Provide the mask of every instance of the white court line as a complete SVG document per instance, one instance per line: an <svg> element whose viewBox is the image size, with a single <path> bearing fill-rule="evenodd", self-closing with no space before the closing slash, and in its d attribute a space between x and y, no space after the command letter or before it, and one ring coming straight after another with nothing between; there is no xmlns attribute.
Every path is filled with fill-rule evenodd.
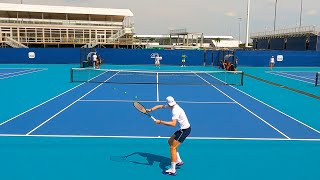
<svg viewBox="0 0 320 180"><path fill-rule="evenodd" d="M67 109L80 100L84 97L86 96L95 90L106 82L112 78L117 74L120 72L118 72L116 73L103 82L99 84L99 85L92 89L88 92L75 101L68 105L68 106L61 110L57 113L52 116L48 119L26 134L27 135L29 135L36 130L48 122L61 113L65 110Z"/></svg>
<svg viewBox="0 0 320 180"><path fill-rule="evenodd" d="M0 78L1 81L1 79L5 79L9 78L23 75L33 73L43 71L48 69L43 69L41 70L32 71L23 73L16 72L18 73L19 73L19 74L6 77L4 77Z"/></svg>
<svg viewBox="0 0 320 180"><path fill-rule="evenodd" d="M311 82L298 79L294 78L279 74L271 72L265 72L267 73L279 76L284 77L289 79L293 79L294 80L303 82L311 84L315 84L313 83L311 83Z"/></svg>
<svg viewBox="0 0 320 180"><path fill-rule="evenodd" d="M157 98L157 102L159 102L159 78L158 73L156 74L156 78L157 86L156 84Z"/></svg>
<svg viewBox="0 0 320 180"><path fill-rule="evenodd" d="M266 103L265 103L258 99L238 89L232 86L229 87L231 87L246 95L255 100L274 110L284 115L297 122L303 125L316 132L320 134L320 131L319 131L316 129L296 119L281 111Z"/></svg>
<svg viewBox="0 0 320 180"><path fill-rule="evenodd" d="M35 137L42 138L40 137L53 138L113 138L132 139L167 139L171 137L169 137L161 136L163 137L149 136L114 136L94 135L32 135L14 134L0 134L0 137ZM247 138L227 137L187 137L187 139L192 140L241 140L260 141L319 141L320 143L320 139L296 139L276 138Z"/></svg>
<svg viewBox="0 0 320 180"><path fill-rule="evenodd" d="M18 71L17 71L9 73L0 73L1 75L0 76L4 76L12 74L16 74L28 71L28 72L32 70L33 69L26 69L24 70L20 71L22 70Z"/></svg>
<svg viewBox="0 0 320 180"><path fill-rule="evenodd" d="M209 102L203 101L177 101L175 102L182 103L199 104L237 104L234 102L211 102L207 101ZM134 102L137 100L79 100L79 102ZM167 101L145 101L141 100L143 101L138 101L142 103L157 102L165 103Z"/></svg>
<svg viewBox="0 0 320 180"><path fill-rule="evenodd" d="M309 80L314 80L315 75L316 77L316 72L312 72L312 75L310 71L310 76L306 76L291 74L289 73L295 73L295 71L288 72L280 71L274 71L268 72L268 71L265 73L276 74L282 74L295 77Z"/></svg>
<svg viewBox="0 0 320 180"><path fill-rule="evenodd" d="M196 75L204 81L209 84L214 88L223 94L230 99L235 102L241 107L243 108L256 117L262 121L273 129L275 130L282 135L287 138L290 139L290 137L289 137L278 129L272 125L256 114L238 102L229 96L218 88L213 85L200 76L198 75ZM216 78L214 77L209 74L211 77Z"/></svg>
<svg viewBox="0 0 320 180"><path fill-rule="evenodd" d="M11 68L7 67L9 68L0 68L0 71L2 69L6 70L11 69L9 70L13 69L11 70L18 69L36 69L34 70L41 69L48 69L46 68Z"/></svg>
<svg viewBox="0 0 320 180"><path fill-rule="evenodd" d="M305 73L315 73L316 71L317 70L313 71L274 71L270 70L272 71L264 71L267 72L289 72L287 73L292 72ZM319 70L320 70L320 69L319 68Z"/></svg>
<svg viewBox="0 0 320 180"><path fill-rule="evenodd" d="M320 131L319 131L316 129L296 119L283 112L268 104L248 94L233 86L229 86L236 90L253 99L259 102L272 109L284 115L297 122L303 125L316 132L320 134ZM216 77L211 76L214 78Z"/></svg>
<svg viewBox="0 0 320 180"><path fill-rule="evenodd" d="M1 126L7 123L8 122L9 122L22 115L33 110L34 109L39 107L47 103L48 102L49 102L67 93L83 85L84 84L88 83L86 82L84 82L80 84L60 94L40 104L17 115L1 123L0 126ZM101 74L97 76L92 78L92 79L89 80L89 81L102 75L103 74Z"/></svg>
<svg viewBox="0 0 320 180"><path fill-rule="evenodd" d="M39 68L37 69L24 69L22 72L21 70L13 72L7 73L0 73L0 76L4 76L12 74L17 74L28 71L29 73L29 71L33 71L38 72L35 70L49 70L46 68Z"/></svg>
<svg viewBox="0 0 320 180"><path fill-rule="evenodd" d="M315 79L311 77L313 76L308 77L310 76L304 77L306 76L301 76L293 74L282 72L279 74L285 74L286 75L295 77L304 79L309 80L313 80ZM315 74L314 72L314 78L315 76L316 72Z"/></svg>

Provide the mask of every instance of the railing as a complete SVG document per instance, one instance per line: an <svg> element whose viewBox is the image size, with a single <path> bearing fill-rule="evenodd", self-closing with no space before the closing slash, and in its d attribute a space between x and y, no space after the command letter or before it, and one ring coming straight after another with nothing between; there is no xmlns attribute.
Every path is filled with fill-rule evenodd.
<svg viewBox="0 0 320 180"><path fill-rule="evenodd" d="M96 41L92 41L92 42L86 44L81 47L82 48L93 48L97 46L98 44L97 45Z"/></svg>
<svg viewBox="0 0 320 180"><path fill-rule="evenodd" d="M281 29L274 31L269 31L253 33L251 34L251 38L262 37L276 36L283 35L288 35L305 34L313 34L318 35L319 33L318 28L317 30L316 26L305 26L301 27L291 28L285 29Z"/></svg>
<svg viewBox="0 0 320 180"><path fill-rule="evenodd" d="M121 37L126 34L130 34L132 33L132 29L134 28L122 28L124 29L120 30L115 34L114 34L108 38L107 39L107 43L112 43L116 41Z"/></svg>
<svg viewBox="0 0 320 180"><path fill-rule="evenodd" d="M129 42L129 44L132 40L132 38L127 38L123 35L128 34L132 34L132 29L134 28L124 28L119 31L115 34L108 38L104 37L107 35L103 35L102 37L80 37L82 36L76 37L61 37L57 36L51 37L47 36L43 37L44 36L38 36L26 37L25 35L15 36L2 36L1 42L6 43L10 43L10 46L18 47L19 46L23 47L24 45L22 44L83 44L81 45L86 44L82 47L93 47L99 44L107 44ZM22 45L17 45L19 43Z"/></svg>
<svg viewBox="0 0 320 180"><path fill-rule="evenodd" d="M183 34L187 33L187 29L185 28L183 29L178 29L170 30L169 33L172 34Z"/></svg>
<svg viewBox="0 0 320 180"><path fill-rule="evenodd" d="M10 46L14 48L28 48L28 47L21 43L9 37L5 37L5 43Z"/></svg>
<svg viewBox="0 0 320 180"><path fill-rule="evenodd" d="M27 19L5 18L0 18L0 22L3 23L25 24L44 24L63 25L72 25L91 26L123 26L123 22L102 21L89 21L71 20L64 20L46 19Z"/></svg>

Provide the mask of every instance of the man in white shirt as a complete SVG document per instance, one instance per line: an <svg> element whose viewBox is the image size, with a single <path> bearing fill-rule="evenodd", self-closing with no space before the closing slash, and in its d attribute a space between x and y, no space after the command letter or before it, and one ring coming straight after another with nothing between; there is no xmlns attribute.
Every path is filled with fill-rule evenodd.
<svg viewBox="0 0 320 180"><path fill-rule="evenodd" d="M93 68L97 67L96 66L97 61L97 57L96 53L93 53L92 59L93 61Z"/></svg>
<svg viewBox="0 0 320 180"><path fill-rule="evenodd" d="M162 56L161 58L160 55L157 54L155 57L155 66L160 67L160 60L162 60Z"/></svg>
<svg viewBox="0 0 320 180"><path fill-rule="evenodd" d="M166 174L171 175L176 175L176 166L181 166L184 164L180 157L180 156L177 150L180 144L183 143L186 138L190 133L191 131L191 127L187 117L184 111L176 102L172 96L168 96L166 99L167 104L165 105L157 105L151 108L146 110L150 112L156 110L160 108L169 108L172 112L172 120L170 121L156 120L155 123L175 127L177 122L179 123L180 127L180 129L175 132L169 139L168 142L170 146L171 162L171 168L165 171Z"/></svg>
<svg viewBox="0 0 320 180"><path fill-rule="evenodd" d="M275 61L274 56L271 56L270 61L270 65L269 63L270 69L271 71L273 67L275 63Z"/></svg>

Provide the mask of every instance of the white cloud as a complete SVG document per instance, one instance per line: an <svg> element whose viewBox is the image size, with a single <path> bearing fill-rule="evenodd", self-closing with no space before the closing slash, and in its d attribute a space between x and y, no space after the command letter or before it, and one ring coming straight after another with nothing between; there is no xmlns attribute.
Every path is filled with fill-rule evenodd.
<svg viewBox="0 0 320 180"><path fill-rule="evenodd" d="M313 9L312 10L308 10L306 14L310 16L316 16L318 14L317 10Z"/></svg>
<svg viewBox="0 0 320 180"><path fill-rule="evenodd" d="M234 17L238 15L234 12L228 11L230 12L226 12L225 15L230 17Z"/></svg>

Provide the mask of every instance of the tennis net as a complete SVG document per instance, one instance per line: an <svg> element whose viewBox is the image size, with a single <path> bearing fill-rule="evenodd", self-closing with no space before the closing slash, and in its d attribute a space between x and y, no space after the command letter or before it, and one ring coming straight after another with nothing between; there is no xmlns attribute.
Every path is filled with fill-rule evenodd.
<svg viewBox="0 0 320 180"><path fill-rule="evenodd" d="M124 70L111 70L103 69L81 68L71 68L71 82L78 82L101 83L106 83L129 84L153 84L176 85L243 85L243 71L146 71Z"/></svg>
<svg viewBox="0 0 320 180"><path fill-rule="evenodd" d="M320 72L317 72L316 75L315 82L315 86L320 86Z"/></svg>

